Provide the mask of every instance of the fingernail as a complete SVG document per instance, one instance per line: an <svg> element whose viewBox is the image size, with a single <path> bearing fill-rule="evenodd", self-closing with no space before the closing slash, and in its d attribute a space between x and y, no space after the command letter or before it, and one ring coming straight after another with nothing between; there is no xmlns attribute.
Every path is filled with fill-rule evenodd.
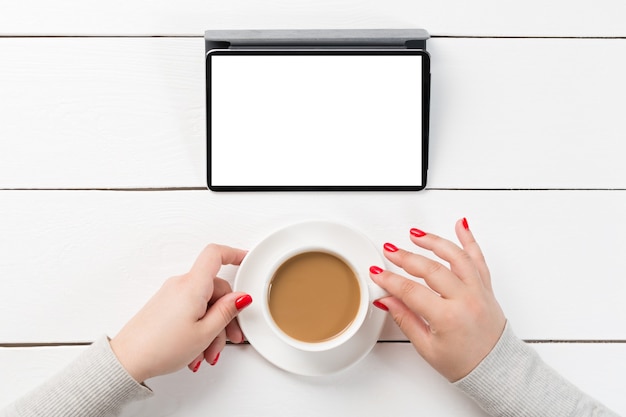
<svg viewBox="0 0 626 417"><path fill-rule="evenodd" d="M373 303L374 306L384 311L388 311L389 310L388 307L381 302L377 300L374 300Z"/></svg>
<svg viewBox="0 0 626 417"><path fill-rule="evenodd" d="M217 362L220 356L220 353L222 352L218 352L218 353L214 359L210 364L212 366L214 366Z"/></svg>
<svg viewBox="0 0 626 417"><path fill-rule="evenodd" d="M377 266L371 266L369 269L372 274L379 274L383 272L383 269Z"/></svg>
<svg viewBox="0 0 626 417"><path fill-rule="evenodd" d="M199 360L195 366L194 366L192 370L195 374L196 373L201 365L202 361L203 360Z"/></svg>
<svg viewBox="0 0 626 417"><path fill-rule="evenodd" d="M246 307L252 303L252 297L247 294L240 297L235 300L235 305L237 309L237 310L241 310Z"/></svg>
<svg viewBox="0 0 626 417"><path fill-rule="evenodd" d="M411 230L410 228L410 234L415 237L422 237L426 235L426 233L421 230L416 228L412 228Z"/></svg>
<svg viewBox="0 0 626 417"><path fill-rule="evenodd" d="M385 243L384 245L384 249L390 252L394 252L398 251L398 248L394 245L390 243Z"/></svg>
<svg viewBox="0 0 626 417"><path fill-rule="evenodd" d="M465 229L465 230L469 230L469 227L467 219L464 217L462 220L462 224Z"/></svg>

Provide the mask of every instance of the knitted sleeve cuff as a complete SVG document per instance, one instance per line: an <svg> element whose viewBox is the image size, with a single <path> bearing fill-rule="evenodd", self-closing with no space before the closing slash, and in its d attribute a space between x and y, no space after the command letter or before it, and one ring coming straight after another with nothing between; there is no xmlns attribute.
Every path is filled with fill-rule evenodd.
<svg viewBox="0 0 626 417"><path fill-rule="evenodd" d="M119 414L123 406L133 401L147 398L152 396L152 391L144 385L137 383L126 371L119 362L111 348L107 337L103 336L94 343L61 372L28 395L16 401L13 407L22 417L41 416L114 416Z"/></svg>
<svg viewBox="0 0 626 417"><path fill-rule="evenodd" d="M568 416L618 416L586 395L543 362L535 350L515 336L508 322L498 342L489 354L469 375L453 384L471 397L486 411L493 416L547 416L551 415Z"/></svg>

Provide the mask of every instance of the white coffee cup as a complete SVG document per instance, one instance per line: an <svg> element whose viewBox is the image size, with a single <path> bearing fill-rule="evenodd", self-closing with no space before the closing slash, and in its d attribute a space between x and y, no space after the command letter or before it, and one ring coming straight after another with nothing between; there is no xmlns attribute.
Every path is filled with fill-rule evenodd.
<svg viewBox="0 0 626 417"><path fill-rule="evenodd" d="M262 301L263 314L268 325L275 335L294 348L305 351L325 351L333 349L345 343L353 337L363 324L366 318L374 300L385 295L384 291L370 280L368 271L370 265L356 265L349 255L345 256L336 249L320 246L301 246L288 251L276 259L269 273L265 278L264 291L265 297ZM332 255L330 256L341 261L351 270L358 285L358 307L354 316L347 326L342 330L326 339L319 341L304 341L290 335L278 325L272 314L269 303L269 296L271 292L271 284L276 273L286 262L295 260L301 255L318 254Z"/></svg>
<svg viewBox="0 0 626 417"><path fill-rule="evenodd" d="M245 337L258 353L277 366L287 371L302 375L326 375L344 369L360 360L375 346L388 314L372 305L373 301L388 295L370 279L369 268L374 265L385 268L385 260L381 252L382 248L370 241L368 237L357 229L344 224L325 221L308 221L287 226L268 235L251 248L239 267L233 285L233 290L249 293L255 301L238 315L238 320ZM358 282L360 296L356 313L352 322L341 332L335 336L321 341L307 342L289 336L276 325L269 311L268 301L269 285L277 269L290 258L309 251L317 251L334 255L351 268Z"/></svg>

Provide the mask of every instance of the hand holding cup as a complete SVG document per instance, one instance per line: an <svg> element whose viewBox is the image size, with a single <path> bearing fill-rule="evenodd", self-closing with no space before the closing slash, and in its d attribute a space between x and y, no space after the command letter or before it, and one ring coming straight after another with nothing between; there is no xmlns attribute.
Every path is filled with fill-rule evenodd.
<svg viewBox="0 0 626 417"><path fill-rule="evenodd" d="M111 341L111 347L122 365L135 380L142 382L149 378L173 372L186 366L196 372L203 360L215 365L226 342L227 338L236 343L243 342L243 334L235 318L241 310L251 303L252 299L248 294L232 291L228 282L216 277L222 265L239 265L246 255L245 251L222 245L210 244L203 250L188 273L168 279L159 290L148 302L123 328Z"/></svg>

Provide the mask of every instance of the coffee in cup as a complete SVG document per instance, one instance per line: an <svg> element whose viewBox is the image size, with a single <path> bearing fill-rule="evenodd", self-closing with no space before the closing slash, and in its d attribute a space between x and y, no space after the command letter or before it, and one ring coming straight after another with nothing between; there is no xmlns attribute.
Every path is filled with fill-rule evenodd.
<svg viewBox="0 0 626 417"><path fill-rule="evenodd" d="M298 341L308 343L318 343L330 340L343 333L356 320L361 304L361 290L358 278L350 265L338 256L324 251L308 251L291 256L276 269L268 285L267 301L270 315L277 327L288 336Z"/></svg>

